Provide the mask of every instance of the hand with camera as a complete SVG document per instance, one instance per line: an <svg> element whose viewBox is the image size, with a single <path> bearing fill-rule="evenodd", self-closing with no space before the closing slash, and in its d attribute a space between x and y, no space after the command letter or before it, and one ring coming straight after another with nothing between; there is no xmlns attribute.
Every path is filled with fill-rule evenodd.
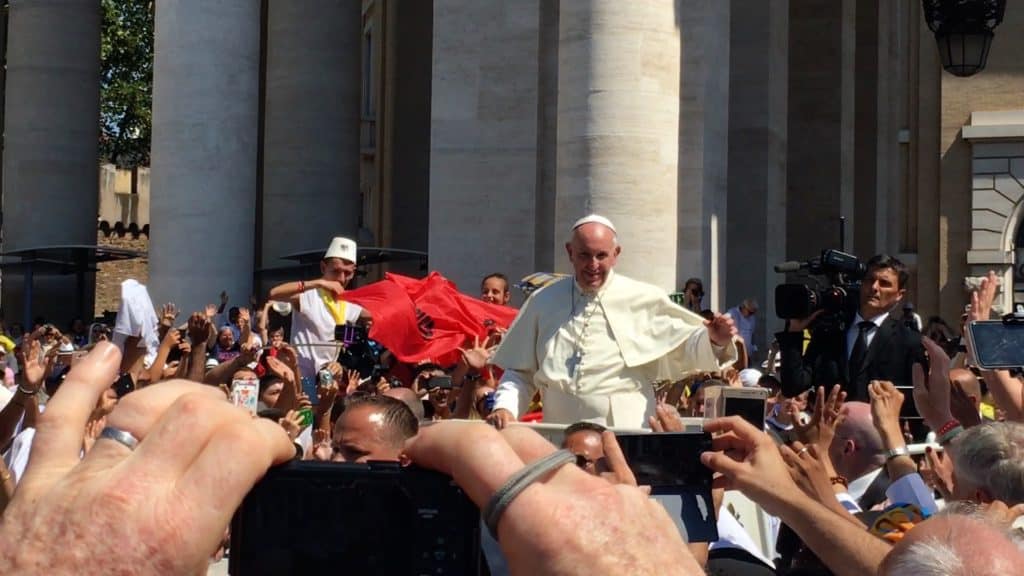
<svg viewBox="0 0 1024 576"><path fill-rule="evenodd" d="M770 437L738 416L730 416L705 422L704 430L715 435L712 441L714 451L704 453L701 459L705 465L723 476L715 482L726 489L738 489L770 514L777 516L793 529L826 566L839 576L854 576L878 573L881 562L889 550L890 546L853 523L806 495L793 479L790 470L775 443Z"/></svg>
<svg viewBox="0 0 1024 576"><path fill-rule="evenodd" d="M662 506L634 486L611 483L567 463L545 476L514 498L497 521L498 541L508 563L510 573L579 576L628 572L632 574L703 574L699 566L683 544L677 529ZM531 430L515 426L500 432L477 423L447 422L424 428L408 443L406 452L416 464L451 475L479 507L484 508L494 493L514 474L525 466L555 452L555 447ZM588 525L588 530L578 530L579 525Z"/></svg>
<svg viewBox="0 0 1024 576"><path fill-rule="evenodd" d="M122 433L117 441L101 435L83 459L81 455L87 421L99 397L108 389L118 373L120 354L115 346L102 342L70 371L66 382L51 399L36 432L29 464L0 526L0 574L106 574L123 573L163 575L205 573L211 551L215 549L243 497L270 466L292 460L296 450L278 423L253 418L245 411L231 405L216 388L178 380L148 387L126 396L107 418L106 426ZM225 473L225 462L231 462L230 473Z"/></svg>

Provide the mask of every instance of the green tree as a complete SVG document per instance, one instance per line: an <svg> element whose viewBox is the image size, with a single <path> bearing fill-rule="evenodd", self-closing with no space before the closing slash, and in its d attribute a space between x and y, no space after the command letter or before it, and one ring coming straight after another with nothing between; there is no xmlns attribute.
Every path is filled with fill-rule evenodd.
<svg viewBox="0 0 1024 576"><path fill-rule="evenodd" d="M150 153L154 31L154 0L102 0L101 65L100 160L124 167L144 166L149 164Z"/></svg>

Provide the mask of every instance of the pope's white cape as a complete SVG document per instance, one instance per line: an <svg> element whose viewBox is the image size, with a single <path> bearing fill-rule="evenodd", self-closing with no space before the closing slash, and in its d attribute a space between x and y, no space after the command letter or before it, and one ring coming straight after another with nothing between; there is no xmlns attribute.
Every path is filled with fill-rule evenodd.
<svg viewBox="0 0 1024 576"><path fill-rule="evenodd" d="M654 286L628 278L620 274L612 274L601 297L602 307L626 366L638 367L663 358L685 343L689 344L683 354L691 360L663 377L675 380L695 371L715 371L721 367L712 350L702 317L673 303L664 291ZM534 293L521 310L495 354L493 363L503 368L531 373L537 370L547 342L567 318L572 297L574 277L566 277ZM695 336L695 341L687 342Z"/></svg>

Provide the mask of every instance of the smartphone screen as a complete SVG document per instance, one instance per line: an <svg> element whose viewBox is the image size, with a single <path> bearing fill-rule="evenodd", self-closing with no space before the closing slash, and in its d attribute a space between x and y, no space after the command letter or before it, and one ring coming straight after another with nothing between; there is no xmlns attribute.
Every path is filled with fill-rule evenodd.
<svg viewBox="0 0 1024 576"><path fill-rule="evenodd" d="M1006 369L1024 367L1024 324L1005 323L999 320L971 322L968 326L971 336L971 344L977 365L985 369Z"/></svg>
<svg viewBox="0 0 1024 576"><path fill-rule="evenodd" d="M765 421L765 407L766 403L763 398L726 397L725 402L725 416L737 415L753 425L759 430L763 430Z"/></svg>
<svg viewBox="0 0 1024 576"><path fill-rule="evenodd" d="M706 489L710 491L712 471L704 466L700 460L701 453L711 450L711 437L709 433L694 433L617 434L618 441L639 485L650 485L653 493L677 493L676 489Z"/></svg>
<svg viewBox="0 0 1024 576"><path fill-rule="evenodd" d="M480 569L480 511L448 476L411 466L403 468L396 463L372 462L368 464L294 461L272 469L251 490L236 513L231 528L230 573L249 576L330 573L361 574L436 574L476 576Z"/></svg>
<svg viewBox="0 0 1024 576"><path fill-rule="evenodd" d="M700 454L711 449L711 435L705 432L687 433L616 434L617 439L626 459L637 480L638 485L650 486L652 495L662 497L675 497L680 506L678 510L689 542L711 542L718 539L716 520L711 493L712 471L701 463Z"/></svg>

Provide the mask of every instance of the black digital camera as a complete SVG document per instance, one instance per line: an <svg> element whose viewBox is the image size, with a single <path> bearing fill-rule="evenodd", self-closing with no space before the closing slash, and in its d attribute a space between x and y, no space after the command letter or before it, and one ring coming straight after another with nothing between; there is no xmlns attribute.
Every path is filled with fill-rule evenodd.
<svg viewBox="0 0 1024 576"><path fill-rule="evenodd" d="M271 470L248 494L232 520L229 574L236 576L324 573L408 575L422 574L477 575L481 567L479 510L451 478L433 471L381 461L365 464L295 461Z"/></svg>
<svg viewBox="0 0 1024 576"><path fill-rule="evenodd" d="M835 325L841 330L845 318L852 315L859 305L859 292L861 283L866 271L865 265L855 256L835 249L822 250L821 257L804 262L788 262L774 266L777 273L804 272L815 280L813 285L802 283L785 283L777 286L775 292L775 304L777 316L783 320L806 318L818 310L824 310L817 323L821 326ZM823 276L827 284L820 281Z"/></svg>

